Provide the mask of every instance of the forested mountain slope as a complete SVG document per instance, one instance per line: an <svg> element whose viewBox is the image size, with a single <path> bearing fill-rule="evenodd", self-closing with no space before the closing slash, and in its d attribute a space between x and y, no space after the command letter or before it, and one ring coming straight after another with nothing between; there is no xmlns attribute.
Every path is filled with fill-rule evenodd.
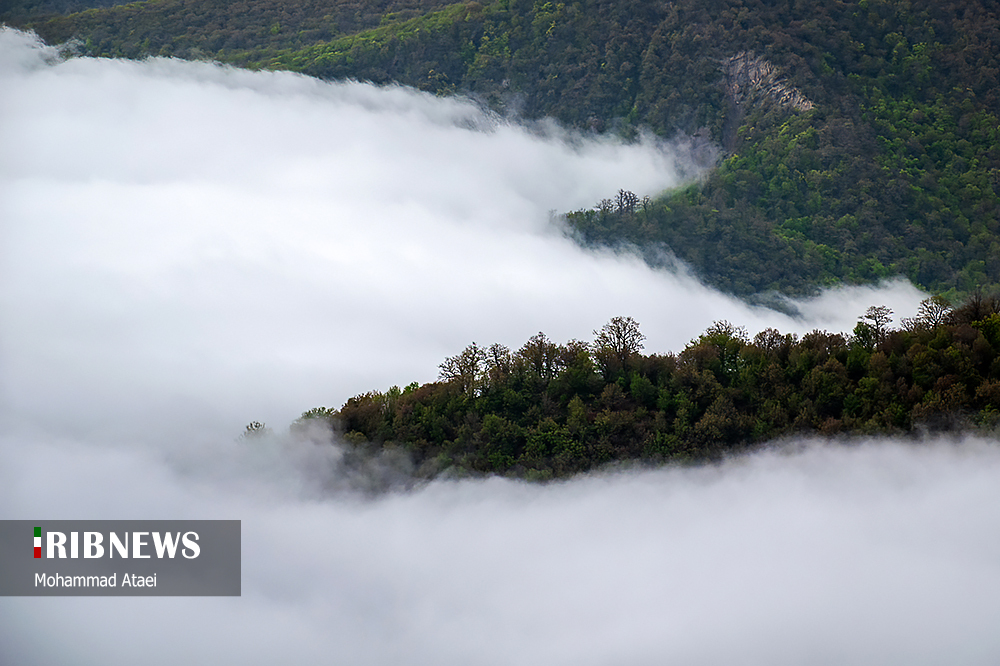
<svg viewBox="0 0 1000 666"><path fill-rule="evenodd" d="M121 56L169 55L212 58L244 66L289 69L319 76L402 82L435 93L470 92L499 109L534 117L551 116L576 127L629 135L645 127L667 138L679 133L707 137L723 147L723 160L704 182L652 202L610 201L566 217L582 242L665 247L695 268L706 281L741 296L769 290L800 294L823 284L864 282L900 274L932 292L964 292L1000 281L1000 21L995 3L979 0L856 0L724 0L535 2L523 0L447 4L433 0L306 0L294 4L269 0L152 0L56 17L17 19L53 43L76 37L90 54Z"/></svg>

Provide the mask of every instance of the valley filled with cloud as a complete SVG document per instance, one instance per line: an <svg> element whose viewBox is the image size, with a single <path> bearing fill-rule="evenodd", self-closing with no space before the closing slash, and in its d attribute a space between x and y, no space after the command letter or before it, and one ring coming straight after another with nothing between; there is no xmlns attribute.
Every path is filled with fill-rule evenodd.
<svg viewBox="0 0 1000 666"><path fill-rule="evenodd" d="M652 269L633 253L586 250L567 236L556 213L591 206L622 188L650 196L697 179L700 167L684 142L645 137L634 143L501 118L462 98L438 98L415 91L162 59L135 61L63 57L26 34L4 28L0 40L0 519L235 518L244 522L242 598L0 598L0 656L5 663L348 663L352 664L995 663L1000 654L1000 451L992 439L786 441L750 456L707 467L608 471L559 483L536 485L498 478L442 481L374 498L353 491L341 447L323 432L306 441L283 433L299 413L316 406L338 407L353 394L436 379L438 364L473 341L517 346L540 330L558 342L583 338L618 314L640 321L649 353L677 351L717 320L786 332L849 331L869 305L888 305L898 317L912 316L924 295L906 282L832 290L795 305L797 317L750 305L704 286L685 270ZM237 438L250 420L265 421L277 434L251 445Z"/></svg>

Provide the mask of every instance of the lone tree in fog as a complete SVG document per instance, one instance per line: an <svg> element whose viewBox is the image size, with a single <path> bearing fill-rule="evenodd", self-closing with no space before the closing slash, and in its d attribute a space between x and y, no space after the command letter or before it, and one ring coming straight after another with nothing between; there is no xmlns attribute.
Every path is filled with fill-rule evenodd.
<svg viewBox="0 0 1000 666"><path fill-rule="evenodd" d="M638 353L644 348L643 341L645 337L639 329L639 324L632 317L618 317L613 318L600 329L593 332L596 337L593 344L595 357L607 372L613 369L624 369L629 358L633 355Z"/></svg>
<svg viewBox="0 0 1000 666"><path fill-rule="evenodd" d="M258 439L269 435L273 432L271 428L267 427L265 423L257 421L251 421L245 428L244 432L240 435L243 441Z"/></svg>

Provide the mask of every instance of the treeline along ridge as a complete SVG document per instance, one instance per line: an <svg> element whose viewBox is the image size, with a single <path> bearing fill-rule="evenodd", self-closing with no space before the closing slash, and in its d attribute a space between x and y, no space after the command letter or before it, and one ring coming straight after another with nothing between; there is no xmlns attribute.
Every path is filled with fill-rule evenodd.
<svg viewBox="0 0 1000 666"><path fill-rule="evenodd" d="M893 329L891 311L883 306L871 307L849 336L817 330L800 337L768 329L749 339L743 328L719 321L677 354L642 354L644 336L632 318L616 317L596 333L594 342L555 343L540 332L514 352L499 343L486 347L474 343L441 364L440 381L351 397L339 410L318 407L303 414L292 430L325 421L352 446L377 450L402 449L411 455L420 475L431 476L448 469L546 479L585 471L616 461L682 462L711 460L788 434L894 434L1000 425L1000 301L977 294L954 311L941 296L924 301L918 315Z"/></svg>

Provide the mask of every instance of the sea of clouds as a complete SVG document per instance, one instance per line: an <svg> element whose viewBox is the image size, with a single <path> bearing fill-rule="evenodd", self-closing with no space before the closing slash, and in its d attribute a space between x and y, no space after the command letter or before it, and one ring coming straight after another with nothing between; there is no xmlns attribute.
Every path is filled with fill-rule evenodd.
<svg viewBox="0 0 1000 666"><path fill-rule="evenodd" d="M766 452L707 468L617 471L545 486L495 479L440 482L374 499L355 493L338 447L289 439L282 429L306 408L339 405L355 393L436 379L437 364L473 341L518 346L539 330L558 341L584 339L614 315L630 315L642 324L648 352L677 351L716 320L802 333L817 328L848 332L867 307L879 303L910 317L924 295L905 282L834 291L798 304L799 318L747 305L705 287L683 271L653 270L629 253L584 250L569 239L551 213L589 206L623 188L651 196L699 175L684 145L646 137L632 145L539 123L529 126L497 118L469 101L356 83L327 83L285 73L251 73L203 63L64 58L24 32L0 29L0 518L235 518L243 520L243 597L231 599L9 598L0 600L0 663L342 663L346 664L997 663L1000 650L1000 451L992 440L780 444ZM235 438L252 419L267 421L277 436L247 447Z"/></svg>

